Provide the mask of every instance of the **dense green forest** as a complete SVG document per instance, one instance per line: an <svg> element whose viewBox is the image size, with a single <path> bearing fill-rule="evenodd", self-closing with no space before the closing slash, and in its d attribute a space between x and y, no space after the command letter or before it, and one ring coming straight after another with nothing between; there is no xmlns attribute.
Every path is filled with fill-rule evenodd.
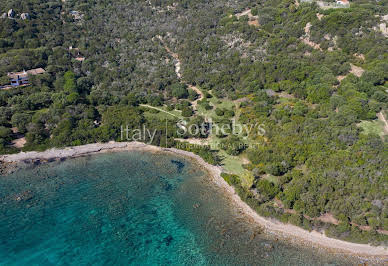
<svg viewBox="0 0 388 266"><path fill-rule="evenodd" d="M192 124L199 124L208 120L207 113L217 123L230 124L233 118L244 124L263 124L265 135L251 134L248 138L216 136L226 147L221 151L208 146L185 146L211 163L224 165L244 158L243 169L248 177L232 171L225 171L224 178L235 187L240 196L258 212L309 229L325 230L327 235L351 241L388 245L388 139L383 120L388 118L388 33L381 32L381 24L388 24L388 1L351 0L350 8L321 9L314 3L301 3L293 0L243 1L221 0L175 0L164 1L102 0L62 1L8 0L0 3L0 32L0 86L9 84L8 73L44 67L46 73L30 77L30 86L0 89L0 154L115 140L121 141L121 125L127 125L131 130L144 126L156 132L151 144L170 147L178 146L176 119L150 107L166 110L184 118ZM204 94L197 107L192 103L200 96L187 85L197 86ZM329 222L318 218L329 213L336 222ZM177 56L180 63L182 79L176 73ZM208 134L200 134L189 137L210 138ZM14 145L25 138L23 145ZM248 145L241 148L241 141ZM8 15L11 8L15 14Z"/></svg>

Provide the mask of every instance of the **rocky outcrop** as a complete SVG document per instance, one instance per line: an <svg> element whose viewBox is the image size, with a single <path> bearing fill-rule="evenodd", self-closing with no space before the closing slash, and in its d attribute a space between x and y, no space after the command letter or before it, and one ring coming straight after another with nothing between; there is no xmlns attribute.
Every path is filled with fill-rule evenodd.
<svg viewBox="0 0 388 266"><path fill-rule="evenodd" d="M14 200L18 202L23 201L28 201L32 199L33 199L34 195L32 191L28 190L26 191L24 191L14 196Z"/></svg>
<svg viewBox="0 0 388 266"><path fill-rule="evenodd" d="M43 152L21 152L16 154L4 155L0 156L0 162L5 163L11 163L24 162L28 163L35 162L42 162L72 157L76 157L95 153L103 151L107 151L117 149L123 149L127 147L129 143L121 142L111 142L113 143L94 144L90 144L81 146L71 147L63 149L53 149L47 150ZM137 144L141 146L145 144ZM134 143L131 145L134 146Z"/></svg>
<svg viewBox="0 0 388 266"><path fill-rule="evenodd" d="M0 161L0 175L6 175L10 174L14 172L18 169L18 164L16 163L10 162L6 162Z"/></svg>
<svg viewBox="0 0 388 266"><path fill-rule="evenodd" d="M9 18L14 18L15 16L15 11L12 9L10 9L7 14Z"/></svg>
<svg viewBox="0 0 388 266"><path fill-rule="evenodd" d="M26 20L30 19L30 17L29 13L22 13L20 17L21 17L22 20Z"/></svg>
<svg viewBox="0 0 388 266"><path fill-rule="evenodd" d="M17 14L16 13L13 9L10 9L8 12L4 13L1 14L0 19L6 19L4 18L14 19L19 18L19 15ZM20 19L25 20L27 20L31 18L30 14L28 13L24 13L20 14Z"/></svg>
<svg viewBox="0 0 388 266"><path fill-rule="evenodd" d="M381 23L380 25L379 23L379 28L382 33L385 37L388 37L388 29L386 23Z"/></svg>

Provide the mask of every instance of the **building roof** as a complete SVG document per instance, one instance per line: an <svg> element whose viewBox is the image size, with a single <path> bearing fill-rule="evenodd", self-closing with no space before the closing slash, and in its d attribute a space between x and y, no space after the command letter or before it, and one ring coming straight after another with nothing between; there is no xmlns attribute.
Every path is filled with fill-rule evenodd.
<svg viewBox="0 0 388 266"><path fill-rule="evenodd" d="M43 68L38 68L36 69L32 69L27 71L17 72L12 72L8 73L8 77L11 78L23 78L28 76L29 75L35 75L42 74L46 72Z"/></svg>

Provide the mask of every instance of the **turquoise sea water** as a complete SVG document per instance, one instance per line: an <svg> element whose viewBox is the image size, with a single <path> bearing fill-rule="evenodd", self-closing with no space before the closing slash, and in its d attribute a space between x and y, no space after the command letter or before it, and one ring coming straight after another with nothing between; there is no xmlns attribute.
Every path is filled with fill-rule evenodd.
<svg viewBox="0 0 388 266"><path fill-rule="evenodd" d="M320 253L316 250L298 247L283 242L270 235L256 234L257 226L240 214L226 199L222 192L209 181L205 173L195 164L185 159L171 155L140 152L123 152L119 153L103 154L29 167L7 176L0 176L0 265L349 265L349 261L331 254Z"/></svg>

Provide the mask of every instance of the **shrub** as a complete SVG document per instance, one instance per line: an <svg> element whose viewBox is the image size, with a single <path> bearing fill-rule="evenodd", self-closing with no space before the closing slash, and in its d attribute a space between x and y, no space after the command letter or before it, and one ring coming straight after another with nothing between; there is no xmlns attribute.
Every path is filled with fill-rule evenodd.
<svg viewBox="0 0 388 266"><path fill-rule="evenodd" d="M182 83L177 83L172 86L172 95L177 98L179 99L186 98L189 96L189 93L185 85L181 84Z"/></svg>
<svg viewBox="0 0 388 266"><path fill-rule="evenodd" d="M191 107L184 107L182 110L182 116L185 117L191 117L193 115L193 111Z"/></svg>
<svg viewBox="0 0 388 266"><path fill-rule="evenodd" d="M217 116L223 116L224 115L224 111L222 109L218 108L216 108L215 112Z"/></svg>
<svg viewBox="0 0 388 266"><path fill-rule="evenodd" d="M279 189L275 184L265 179L261 179L256 182L256 186L259 191L266 196L272 199L273 198L278 194L280 190Z"/></svg>
<svg viewBox="0 0 388 266"><path fill-rule="evenodd" d="M304 225L303 224L303 220L304 218L302 214L291 214L288 220L291 224L298 226Z"/></svg>
<svg viewBox="0 0 388 266"><path fill-rule="evenodd" d="M224 179L229 185L234 185L232 186L240 185L241 183L240 178L236 175L224 173L221 174L221 175Z"/></svg>

